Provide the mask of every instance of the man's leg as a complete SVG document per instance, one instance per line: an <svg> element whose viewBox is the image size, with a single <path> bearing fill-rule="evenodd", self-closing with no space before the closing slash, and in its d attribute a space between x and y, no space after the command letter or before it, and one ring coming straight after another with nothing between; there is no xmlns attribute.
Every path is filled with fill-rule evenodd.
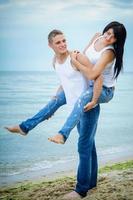
<svg viewBox="0 0 133 200"><path fill-rule="evenodd" d="M66 100L65 96L64 91L62 91L55 96L57 97L55 97L42 109L35 115L31 118L30 118L25 121L24 121L20 124L16 126L10 127L6 127L10 132L19 133L23 135L25 134L25 135L36 126L43 121L46 120L53 115L56 110L63 105L66 104Z"/></svg>
<svg viewBox="0 0 133 200"><path fill-rule="evenodd" d="M92 153L91 166L91 172L90 181L90 185L89 189L95 188L97 185L97 179L98 165L97 154L96 150L95 141L94 141L92 149Z"/></svg>
<svg viewBox="0 0 133 200"><path fill-rule="evenodd" d="M78 144L79 159L79 163L77 175L77 182L76 186L75 191L82 196L86 196L88 190L93 187L96 186L97 180L97 160L96 151L94 143L94 139L97 127L97 125L99 114L100 109L99 105L94 108L86 113L84 113L80 121L79 139Z"/></svg>

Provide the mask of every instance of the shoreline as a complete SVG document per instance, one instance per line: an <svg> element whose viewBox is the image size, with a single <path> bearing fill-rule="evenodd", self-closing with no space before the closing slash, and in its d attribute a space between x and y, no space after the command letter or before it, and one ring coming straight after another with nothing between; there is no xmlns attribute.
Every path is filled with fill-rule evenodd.
<svg viewBox="0 0 133 200"><path fill-rule="evenodd" d="M86 200L95 200L95 199L99 200L103 199L112 200L121 200L123 199L130 200L132 199L133 191L132 192L133 184L133 159L131 160L116 163L112 165L106 165L99 170L98 183L98 184L97 188L93 189L88 193L87 197L83 198ZM73 190L74 187L76 182L76 178L71 174L68 176L64 174L63 176L57 178L47 179L45 178L41 180L31 181L16 184L9 187L6 187L0 188L0 199L9 199L18 200L16 199L23 200L32 200L30 199L37 200L35 199L42 200L61 200L64 195L65 194Z"/></svg>
<svg viewBox="0 0 133 200"><path fill-rule="evenodd" d="M29 172L31 171L21 174L8 176L6 177L2 176L0 184L0 188L7 187L11 187L17 184L21 184L31 182L35 182L43 180L44 181L50 180L51 181L56 180L56 179L68 176L68 177L77 175L76 174L78 161L75 160L74 162L65 163L59 167L55 167L53 171L53 169L48 169L46 174L43 169L41 170ZM99 158L99 169L104 167L108 165L112 165L117 163L120 162L127 162L133 159L133 156L131 155L124 155L126 156L120 155L116 155L114 158L114 154L112 157L105 157L105 160L102 159L104 158ZM67 170L66 168L67 165Z"/></svg>
<svg viewBox="0 0 133 200"><path fill-rule="evenodd" d="M36 179L37 178L33 178L32 181L34 182L43 180L44 181L53 181L60 178L65 177L70 177L74 176L72 177L76 176L76 172L75 170L77 169L74 169L70 170L66 170L58 172L53 172L51 173ZM128 158L126 155L124 159L123 157L116 160L117 159L112 160L108 160L107 162L107 160L98 164L101 166L99 167L99 171L105 167L115 165L115 164L129 162L133 160L133 157L129 156ZM26 181L28 182L29 181L30 183L30 180ZM21 183L23 183L22 181Z"/></svg>

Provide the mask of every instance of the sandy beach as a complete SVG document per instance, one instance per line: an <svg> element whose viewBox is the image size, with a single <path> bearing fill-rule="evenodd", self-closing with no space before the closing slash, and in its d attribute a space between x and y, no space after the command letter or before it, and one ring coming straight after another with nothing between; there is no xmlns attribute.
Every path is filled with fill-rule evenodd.
<svg viewBox="0 0 133 200"><path fill-rule="evenodd" d="M24 182L10 186L6 187L1 187L0 192L0 199L7 200L7 199L14 200L27 200L31 199L36 200L59 200L63 199L64 194L65 194L73 190L74 186L76 182L76 178L73 176L73 172L68 173L70 174L61 174L58 176L59 174L55 174L54 178L50 177L45 178L38 181L30 181ZM124 162L116 163L112 165L102 167L99 171L98 183L97 188L93 189L94 190L89 191L87 197L83 198L86 200L132 200L133 198L133 160L131 160Z"/></svg>

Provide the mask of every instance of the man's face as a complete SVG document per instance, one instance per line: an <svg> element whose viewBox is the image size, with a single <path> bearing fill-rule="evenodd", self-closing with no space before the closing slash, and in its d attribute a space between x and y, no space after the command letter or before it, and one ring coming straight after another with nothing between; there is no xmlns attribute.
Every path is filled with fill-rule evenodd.
<svg viewBox="0 0 133 200"><path fill-rule="evenodd" d="M66 40L64 36L65 35L59 34L61 35L58 35L53 38L52 37L52 41L53 42L49 43L49 46L53 49L56 54L63 54L67 52L67 47Z"/></svg>

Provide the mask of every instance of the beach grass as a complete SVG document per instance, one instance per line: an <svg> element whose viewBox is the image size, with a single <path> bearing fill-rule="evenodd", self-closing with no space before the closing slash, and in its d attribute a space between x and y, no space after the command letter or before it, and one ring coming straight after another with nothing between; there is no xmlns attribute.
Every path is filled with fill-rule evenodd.
<svg viewBox="0 0 133 200"><path fill-rule="evenodd" d="M106 166L99 169L99 173L103 173L108 172L114 170L121 170L132 169L133 167L133 160L130 160L128 161L120 163L122 162L118 163L116 163L112 165L106 165Z"/></svg>
<svg viewBox="0 0 133 200"><path fill-rule="evenodd" d="M133 160L130 160L130 161L118 163L101 168L99 171L98 186L94 189L90 191L88 195L83 199L88 200L132 200L133 198ZM64 194L65 194L73 190L74 187L76 182L76 178L74 177L68 177L70 176L66 177L59 178L55 180L45 180L20 183L9 187L4 187L0 188L0 199L7 200L59 200L63 199Z"/></svg>

